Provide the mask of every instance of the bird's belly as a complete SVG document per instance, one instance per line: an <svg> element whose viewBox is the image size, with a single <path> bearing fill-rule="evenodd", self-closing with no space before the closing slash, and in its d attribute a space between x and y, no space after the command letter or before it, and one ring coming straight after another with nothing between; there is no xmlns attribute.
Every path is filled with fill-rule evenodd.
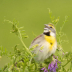
<svg viewBox="0 0 72 72"><path fill-rule="evenodd" d="M36 53L36 57L35 58L36 61L44 61L47 58L52 55L51 54L53 54L56 50L55 44L52 50L50 50L49 46L50 46L48 42L41 43L37 48L35 48L34 53ZM43 48L42 48L43 47ZM42 48L42 49L41 48Z"/></svg>

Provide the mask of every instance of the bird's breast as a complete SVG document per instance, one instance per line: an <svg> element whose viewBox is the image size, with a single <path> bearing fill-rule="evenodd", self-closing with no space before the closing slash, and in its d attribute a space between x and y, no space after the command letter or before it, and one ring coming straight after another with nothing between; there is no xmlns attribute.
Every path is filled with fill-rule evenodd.
<svg viewBox="0 0 72 72"><path fill-rule="evenodd" d="M49 44L49 50L51 51L52 50L54 45L56 41L55 37L51 36L46 36L45 34L45 39Z"/></svg>

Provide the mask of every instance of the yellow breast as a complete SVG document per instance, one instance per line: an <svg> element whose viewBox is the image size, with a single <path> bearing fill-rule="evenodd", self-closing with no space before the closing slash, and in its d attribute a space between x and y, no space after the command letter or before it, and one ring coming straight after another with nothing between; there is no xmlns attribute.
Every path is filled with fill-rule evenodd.
<svg viewBox="0 0 72 72"><path fill-rule="evenodd" d="M49 44L50 51L51 51L53 47L56 40L55 37L51 36L46 36L45 34L45 39Z"/></svg>

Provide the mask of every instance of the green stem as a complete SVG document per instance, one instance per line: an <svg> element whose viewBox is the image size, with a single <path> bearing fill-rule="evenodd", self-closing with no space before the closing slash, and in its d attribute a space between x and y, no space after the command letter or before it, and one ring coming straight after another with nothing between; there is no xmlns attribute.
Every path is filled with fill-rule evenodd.
<svg viewBox="0 0 72 72"><path fill-rule="evenodd" d="M26 46L24 42L23 41L20 31L18 30L20 37L19 37L21 42L28 53L32 56L32 54Z"/></svg>
<svg viewBox="0 0 72 72"><path fill-rule="evenodd" d="M66 64L61 67L65 67L72 59L72 57Z"/></svg>

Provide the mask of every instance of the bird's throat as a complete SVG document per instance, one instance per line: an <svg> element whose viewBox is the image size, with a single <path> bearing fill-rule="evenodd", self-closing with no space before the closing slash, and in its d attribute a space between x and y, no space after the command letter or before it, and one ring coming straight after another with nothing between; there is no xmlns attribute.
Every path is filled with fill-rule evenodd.
<svg viewBox="0 0 72 72"><path fill-rule="evenodd" d="M44 33L46 32L42 33L48 36L50 36L50 32L48 32Z"/></svg>

